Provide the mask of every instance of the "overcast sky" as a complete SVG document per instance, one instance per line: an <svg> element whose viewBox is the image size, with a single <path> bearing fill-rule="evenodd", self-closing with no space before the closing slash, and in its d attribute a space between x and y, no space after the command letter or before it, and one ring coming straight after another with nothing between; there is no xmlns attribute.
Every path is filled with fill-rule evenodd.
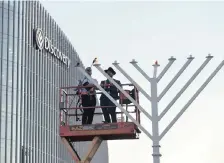
<svg viewBox="0 0 224 163"><path fill-rule="evenodd" d="M191 64L166 95L159 105L161 111L169 102L187 81L196 70L204 61L207 54L211 53L214 57L203 71L160 123L160 133L208 76L224 58L224 9L224 2L207 2L203 3L195 2L184 3L172 2L96 2L86 2L44 1L43 4L57 22L68 37L77 51L86 66L90 65L94 57L97 57L103 68L108 68L114 60L118 60L123 68L148 91L150 91L150 85L137 71L133 66L129 64L129 61L134 58L139 62L139 66L143 68L148 74L152 75L152 64L156 59L160 64L159 73L167 63L170 56L176 57L177 59L170 70L159 84L159 93L162 90L186 61L190 52L195 58ZM161 163L224 163L224 158L223 154L224 148L224 130L223 126L224 122L224 85L223 68L209 85L174 126L161 142ZM110 163L152 163L152 142L142 133L139 140L121 141L109 141L109 155ZM143 107L151 113L150 103L141 96L141 103ZM151 123L142 115L143 126L151 131ZM93 76L99 80L105 78L94 68ZM123 82L127 81L119 72L115 77Z"/></svg>

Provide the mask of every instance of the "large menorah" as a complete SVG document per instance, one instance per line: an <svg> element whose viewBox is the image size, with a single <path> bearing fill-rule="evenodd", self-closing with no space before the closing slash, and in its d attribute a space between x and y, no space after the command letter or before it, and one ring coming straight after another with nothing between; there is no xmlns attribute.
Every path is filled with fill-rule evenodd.
<svg viewBox="0 0 224 163"><path fill-rule="evenodd" d="M150 77L140 68L135 60L132 60L130 63L148 80L151 84L151 95L147 94L147 92L132 78L122 69L116 61L113 64L132 84L136 86L139 91L151 102L151 115L127 93L109 76L108 76L100 66L100 64L94 64L95 67L112 83L140 110L152 121L152 134L135 120L127 111L110 96L107 92L88 75L82 67L78 67L81 72L90 80L94 83L98 89L102 91L118 108L138 126L140 130L146 134L152 141L153 155L152 153L153 159L153 163L160 163L160 156L161 158L160 149L160 141L178 120L196 98L213 78L224 65L224 59L210 75L197 91L193 95L176 116L167 126L160 134L159 131L159 122L184 92L206 66L213 57L209 53L205 60L202 64L196 71L182 88L170 102L160 115L158 112L158 104L163 97L177 80L180 76L190 64L195 57L189 56L187 61L180 69L159 95L158 92L158 83L163 77L169 69L176 59L173 57L169 58L169 62L157 77L157 70L160 65L156 61L153 66L154 68L152 77Z"/></svg>

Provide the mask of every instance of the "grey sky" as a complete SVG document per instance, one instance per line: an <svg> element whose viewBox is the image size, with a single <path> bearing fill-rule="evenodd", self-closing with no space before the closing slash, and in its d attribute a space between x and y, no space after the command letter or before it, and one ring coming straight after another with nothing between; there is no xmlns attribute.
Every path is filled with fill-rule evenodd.
<svg viewBox="0 0 224 163"><path fill-rule="evenodd" d="M44 5L68 37L78 52L85 65L90 65L94 57L97 57L103 68L108 68L114 60L118 60L123 68L144 87L148 90L149 86L148 82L129 64L129 61L134 58L138 61L140 66L148 73L152 72L152 63L157 59L160 64L160 70L165 66L169 57L174 56L177 60L161 82L159 89L161 91L185 62L190 52L196 57L192 63L164 98L158 107L164 108L200 65L204 61L206 54L211 53L215 56L209 64L165 117L161 122L161 131L168 123L207 77L224 58L224 22L223 18L224 12L224 2L206 2L202 3L196 2L191 2L187 3L181 2L110 2L103 3L97 2L56 2L44 1ZM224 137L223 127L224 119L223 99L224 95L224 82L223 71L222 69L214 79L164 138L161 142L161 152L162 154L161 163L223 163ZM110 163L134 163L138 162L145 163L152 163L152 157L151 141L142 134L140 140L132 141L109 141L109 151ZM95 69L93 76L100 81L104 77ZM141 103L150 112L150 104L142 97ZM143 115L143 126L151 129L150 124ZM117 78L124 82L127 80L118 73Z"/></svg>

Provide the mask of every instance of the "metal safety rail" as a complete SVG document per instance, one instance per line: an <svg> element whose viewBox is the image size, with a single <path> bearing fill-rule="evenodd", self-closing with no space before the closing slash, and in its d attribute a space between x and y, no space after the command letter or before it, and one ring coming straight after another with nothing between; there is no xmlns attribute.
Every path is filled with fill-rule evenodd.
<svg viewBox="0 0 224 163"><path fill-rule="evenodd" d="M60 118L60 124L64 126L65 125L75 125L73 124L72 123L71 118L77 122L79 122L83 113L83 110L86 109L93 108L91 107L83 107L82 104L82 100L81 96L88 93L84 93L81 91L83 87L84 88L93 87L91 86L72 86L68 87L64 87L60 88L60 113L61 111ZM123 93L120 92L119 95L119 100L118 100L120 105L125 108L128 113L136 115L135 116L135 118L138 123L140 123L140 110L128 99L126 97ZM120 86L128 88L124 89L127 93L131 96L139 103L139 93L135 86L132 84L123 84ZM124 115L124 113L120 111L117 111L116 114L119 122L128 122L129 120L127 116L123 119ZM96 110L98 109L114 107L115 106L95 106ZM98 100L100 95L103 93L100 91L95 89L97 98ZM95 111L94 116L98 116L103 114L104 113ZM104 85L100 85L103 86L110 86L110 84L106 84ZM120 115L120 120L118 116L118 115Z"/></svg>

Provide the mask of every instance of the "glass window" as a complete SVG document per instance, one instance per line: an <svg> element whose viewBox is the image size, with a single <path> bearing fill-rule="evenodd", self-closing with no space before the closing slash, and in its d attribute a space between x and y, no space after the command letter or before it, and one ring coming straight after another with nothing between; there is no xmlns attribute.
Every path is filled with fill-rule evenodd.
<svg viewBox="0 0 224 163"><path fill-rule="evenodd" d="M16 87L20 92L21 88L21 82L22 78L21 77L21 73L22 69L21 68L22 66L18 64L17 65L17 69L16 67L17 71L17 78L14 80L17 80L16 84L17 82L17 87ZM19 95L19 97L20 97L20 96Z"/></svg>
<svg viewBox="0 0 224 163"><path fill-rule="evenodd" d="M35 73L31 73L33 74L33 96L35 100L36 96L37 90L36 91L37 85L37 81L36 77L37 77Z"/></svg>
<svg viewBox="0 0 224 163"><path fill-rule="evenodd" d="M5 86L6 86L7 76L7 62L8 61L4 60L1 62L3 63L2 68L2 75L1 73L2 77L2 85Z"/></svg>
<svg viewBox="0 0 224 163"><path fill-rule="evenodd" d="M2 48L3 52L1 56L4 60L7 60L7 36L6 35L2 35L2 43L0 44L3 44L3 50Z"/></svg>
<svg viewBox="0 0 224 163"><path fill-rule="evenodd" d="M8 11L9 10L5 9L3 11L3 32L4 34L8 34Z"/></svg>
<svg viewBox="0 0 224 163"><path fill-rule="evenodd" d="M36 97L38 101L39 99L39 94L40 90L39 86L40 80L39 75L36 75ZM38 104L38 103L37 102L37 104Z"/></svg>
<svg viewBox="0 0 224 163"><path fill-rule="evenodd" d="M9 41L8 54L8 59L9 61L13 61L13 37L11 36L8 37Z"/></svg>
<svg viewBox="0 0 224 163"><path fill-rule="evenodd" d="M11 150L10 152L11 148L11 141L10 138L9 140L7 136L6 145L6 152L7 150L6 157L7 155L6 160L7 163L10 162L11 158ZM9 122L10 124L11 127L11 122ZM8 128L7 129L8 131Z"/></svg>
<svg viewBox="0 0 224 163"><path fill-rule="evenodd" d="M5 159L5 139L0 139L0 149L1 153L0 162L2 163L6 162ZM3 116L2 118L4 118Z"/></svg>
<svg viewBox="0 0 224 163"><path fill-rule="evenodd" d="M18 11L18 15L22 14L20 12L21 5L21 1L16 1L15 7L16 5L17 7L15 8L19 8L17 9Z"/></svg>
<svg viewBox="0 0 224 163"><path fill-rule="evenodd" d="M17 92L17 99L16 103L17 113L19 117L22 116L21 109L20 110L21 106L21 97L22 99L21 95L21 91L19 90L15 91ZM18 118L18 123L20 121ZM17 128L20 129L20 127Z"/></svg>
<svg viewBox="0 0 224 163"><path fill-rule="evenodd" d="M8 62L8 86L12 88L12 79L13 67L13 63L12 62Z"/></svg>
<svg viewBox="0 0 224 163"><path fill-rule="evenodd" d="M19 95L20 101L20 114L22 118L20 122L21 122L21 128L20 126L21 132L21 138L25 137L24 136L24 127L23 129L24 123L24 117L25 119L24 114L24 96L25 96L23 92L21 90Z"/></svg>
<svg viewBox="0 0 224 163"><path fill-rule="evenodd" d="M17 64L16 62L13 62L13 69L12 67L13 71L12 69L13 73L13 80L12 78L13 84L13 89L16 89L14 90L18 89L17 86L18 81L17 78L18 69ZM15 93L17 92L15 91L14 91Z"/></svg>
<svg viewBox="0 0 224 163"><path fill-rule="evenodd" d="M12 106L12 88L8 87L7 94L7 107L6 111L8 115L7 116L8 121L7 119L8 122L10 120L11 121Z"/></svg>
<svg viewBox="0 0 224 163"><path fill-rule="evenodd" d="M3 48L2 50L3 42L3 36L0 32L0 60L2 57L2 52Z"/></svg>
<svg viewBox="0 0 224 163"><path fill-rule="evenodd" d="M26 20L24 15L20 16L22 17L22 27L21 38L24 42L22 43L25 45L24 41L25 42L24 40L27 38L25 38L26 34L26 22L25 24Z"/></svg>
<svg viewBox="0 0 224 163"><path fill-rule="evenodd" d="M3 7L6 9L8 9L8 1L3 1Z"/></svg>
<svg viewBox="0 0 224 163"><path fill-rule="evenodd" d="M23 48L22 46L22 48L23 50L21 54L22 54L22 64L25 68L26 64L25 60L26 58L26 48L24 40L22 43Z"/></svg>
<svg viewBox="0 0 224 163"><path fill-rule="evenodd" d="M20 39L18 42L19 45L18 50L18 64L21 65L22 63L22 53L23 55L22 50L22 42ZM20 36L21 38L21 35Z"/></svg>
<svg viewBox="0 0 224 163"><path fill-rule="evenodd" d="M19 10L21 11L19 11L22 16L24 13L24 8L23 10L24 6L23 3L24 5L24 1L19 1Z"/></svg>
<svg viewBox="0 0 224 163"><path fill-rule="evenodd" d="M33 47L32 49L32 68L34 75L36 72L36 63L37 59L36 61L37 56L36 58L37 55Z"/></svg>
<svg viewBox="0 0 224 163"><path fill-rule="evenodd" d="M32 94L32 88L31 90L32 86L32 73L30 69L29 68L28 75L28 84L27 82L28 86L28 90L29 96L33 95ZM33 101L29 101L30 106L31 104L31 102ZM30 98L32 97L28 97Z"/></svg>
<svg viewBox="0 0 224 163"><path fill-rule="evenodd" d="M11 36L13 36L13 29L14 28L13 24L14 26L13 21L13 12L11 11L9 11L9 20L8 31L9 29L8 34Z"/></svg>
<svg viewBox="0 0 224 163"><path fill-rule="evenodd" d="M23 10L22 8L23 14L25 17L26 15L26 1L22 1L23 5Z"/></svg>
<svg viewBox="0 0 224 163"><path fill-rule="evenodd" d="M20 39L22 39L22 33L23 29L22 24L23 26L22 22L23 24L23 16L21 15L20 14L18 20L19 18L18 26L19 24L19 33L18 34ZM19 7L22 8L22 6ZM20 1L20 3L21 3L21 2Z"/></svg>
<svg viewBox="0 0 224 163"><path fill-rule="evenodd" d="M46 70L45 68L46 74L46 80L48 84L50 76L49 74L49 70L50 72L49 68L50 64L50 59L49 61L50 54L48 55L49 54L45 54L47 55L46 60Z"/></svg>
<svg viewBox="0 0 224 163"><path fill-rule="evenodd" d="M18 15L15 15L14 20L13 31L14 29L14 36L13 37L17 38L18 37L19 27L19 19Z"/></svg>
<svg viewBox="0 0 224 163"><path fill-rule="evenodd" d="M13 52L14 56L12 57L14 57L13 61L16 63L18 63L19 55L18 54L18 50L17 52L18 48L18 38L14 38L14 51Z"/></svg>
<svg viewBox="0 0 224 163"><path fill-rule="evenodd" d="M13 11L14 7L14 2L13 1L9 1L9 5L8 6L9 10Z"/></svg>
<svg viewBox="0 0 224 163"><path fill-rule="evenodd" d="M17 90L15 89L13 89L12 96L13 96L12 99L13 97L12 102L12 107L13 105L12 110L12 114L15 115L17 114L17 109L16 111L17 107L16 104L17 106ZM13 121L15 121L14 118ZM14 83L16 83L15 81Z"/></svg>
<svg viewBox="0 0 224 163"><path fill-rule="evenodd" d="M38 52L37 50L35 57L36 55L35 63L36 61L36 65L34 66L36 66L35 71L36 69L36 73L39 77L39 67L41 67L40 64L39 60L40 60L39 50Z"/></svg>
<svg viewBox="0 0 224 163"><path fill-rule="evenodd" d="M0 24L3 24L3 8L0 7ZM2 33L2 29L4 29L2 27L4 26L0 25L0 33Z"/></svg>
<svg viewBox="0 0 224 163"><path fill-rule="evenodd" d="M16 152L15 154L16 150L16 141L12 141L11 148L12 153L11 154L11 159L13 163L15 162L16 158L15 159L16 155L15 156ZM14 135L16 135L15 132ZM15 124L14 127L16 126Z"/></svg>
<svg viewBox="0 0 224 163"><path fill-rule="evenodd" d="M14 9L15 15L18 15L19 13L19 5L20 1L14 1Z"/></svg>
<svg viewBox="0 0 224 163"><path fill-rule="evenodd" d="M26 70L24 66L22 66L21 69L22 73L21 74L21 83L22 81L21 87L21 91L24 92L25 92L25 80L26 82L25 76L25 72ZM23 105L24 105L24 104L23 103Z"/></svg>
<svg viewBox="0 0 224 163"><path fill-rule="evenodd" d="M0 125L1 133L0 138L3 139L1 138L5 138L5 132L6 132L5 128L6 114L6 92L5 88L7 87L3 86L2 89L3 87L2 91L1 102L0 106L1 108L1 120L0 118L1 124L0 122L1 127Z"/></svg>

